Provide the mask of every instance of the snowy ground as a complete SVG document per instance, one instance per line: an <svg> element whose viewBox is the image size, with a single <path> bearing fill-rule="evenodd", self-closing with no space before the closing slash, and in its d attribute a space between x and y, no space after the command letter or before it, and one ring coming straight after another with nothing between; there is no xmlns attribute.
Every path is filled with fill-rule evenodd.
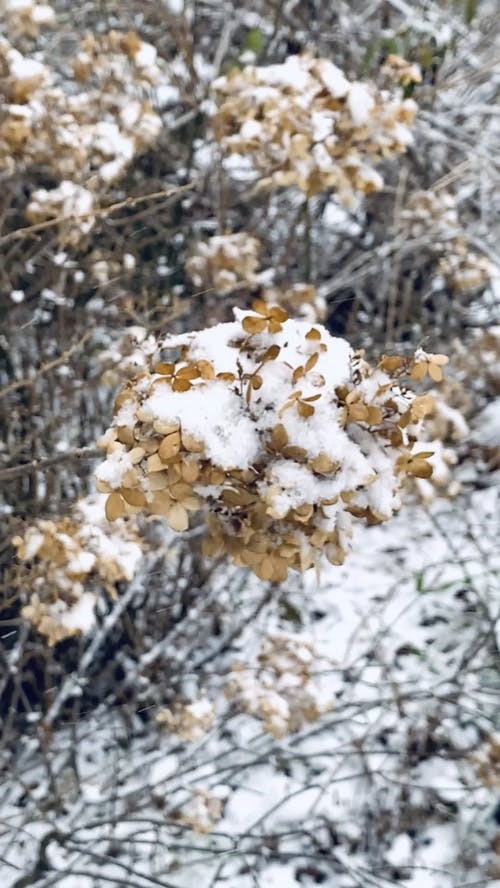
<svg viewBox="0 0 500 888"><path fill-rule="evenodd" d="M492 487L430 508L412 506L386 525L357 531L357 546L343 567L326 569L318 580L313 571L267 600L264 584L250 578L242 592L223 572L219 576L221 596L228 595L228 632L237 613L255 613L242 634L224 643L202 640L184 650L173 644L171 654L184 657L187 694L198 695L200 686L217 709L214 724L201 740L188 742L137 716L127 725L118 711L102 708L46 739L53 751L50 769L33 738L20 747L0 790L0 885L74 888L166 886L170 888L302 888L319 884L332 888L387 888L398 883L408 888L500 887L500 858L497 840L498 784L499 666L500 489ZM278 628L313 643L317 655L311 681L326 711L320 718L279 739L265 732L258 718L239 712L222 694L232 664L239 659L254 668L259 639Z"/></svg>

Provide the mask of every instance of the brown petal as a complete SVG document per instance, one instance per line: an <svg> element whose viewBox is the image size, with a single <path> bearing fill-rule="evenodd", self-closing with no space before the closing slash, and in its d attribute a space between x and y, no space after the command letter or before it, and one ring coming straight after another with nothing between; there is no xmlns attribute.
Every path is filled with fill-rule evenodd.
<svg viewBox="0 0 500 888"><path fill-rule="evenodd" d="M203 360L199 360L196 365L202 378L204 379L211 380L215 378L215 371L213 365L209 361Z"/></svg>
<svg viewBox="0 0 500 888"><path fill-rule="evenodd" d="M312 416L315 412L315 408L311 405L303 401L298 401L297 410L300 416L304 418L308 418Z"/></svg>
<svg viewBox="0 0 500 888"><path fill-rule="evenodd" d="M172 390L175 392L185 392L191 389L192 386L190 380L185 378L180 378L176 377L172 383Z"/></svg>
<svg viewBox="0 0 500 888"><path fill-rule="evenodd" d="M168 511L166 518L168 524L174 531L182 532L188 529L189 525L188 511L179 503L174 503Z"/></svg>
<svg viewBox="0 0 500 888"><path fill-rule="evenodd" d="M273 449L279 451L283 449L288 443L288 434L283 424L279 423L273 429L271 435L271 445Z"/></svg>
<svg viewBox="0 0 500 888"><path fill-rule="evenodd" d="M181 436L179 431L175 431L164 438L158 450L158 453L161 459L165 461L175 456L179 453L181 446Z"/></svg>
<svg viewBox="0 0 500 888"><path fill-rule="evenodd" d="M418 381L422 379L426 374L428 370L428 366L427 362L416 363L411 372L411 377L414 381Z"/></svg>
<svg viewBox="0 0 500 888"><path fill-rule="evenodd" d="M246 316L242 322L242 326L245 331L246 332L251 335L256 334L261 332L265 329L267 325L267 321L265 318L261 318L250 316Z"/></svg>
<svg viewBox="0 0 500 888"><path fill-rule="evenodd" d="M306 340L315 341L319 340L321 339L321 335L320 331L313 327L309 331L305 336Z"/></svg>
<svg viewBox="0 0 500 888"><path fill-rule="evenodd" d="M162 375L171 376L174 374L175 368L175 364L168 362L159 362L155 368L155 372Z"/></svg>
<svg viewBox="0 0 500 888"><path fill-rule="evenodd" d="M186 482L190 483L194 483L198 479L200 472L200 468L198 462L194 461L185 462L181 463L181 473L182 477Z"/></svg>
<svg viewBox="0 0 500 888"><path fill-rule="evenodd" d="M130 489L123 487L119 489L124 500L130 505L138 507L142 507L146 505L147 501L143 491L139 488Z"/></svg>
<svg viewBox="0 0 500 888"><path fill-rule="evenodd" d="M113 521L125 515L126 511L125 504L120 494L116 490L107 497L105 508L105 514L108 521Z"/></svg>
<svg viewBox="0 0 500 888"><path fill-rule="evenodd" d="M315 366L319 358L319 354L315 353L309 357L305 365L305 371L308 372Z"/></svg>

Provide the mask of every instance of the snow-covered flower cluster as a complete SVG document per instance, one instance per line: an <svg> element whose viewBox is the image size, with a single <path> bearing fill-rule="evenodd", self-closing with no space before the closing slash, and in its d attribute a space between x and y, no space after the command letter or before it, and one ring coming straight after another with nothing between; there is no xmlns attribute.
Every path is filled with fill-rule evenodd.
<svg viewBox="0 0 500 888"><path fill-rule="evenodd" d="M485 786L500 787L500 733L493 733L487 737L485 742L480 749L474 756L474 763L476 766L478 777Z"/></svg>
<svg viewBox="0 0 500 888"><path fill-rule="evenodd" d="M31 37L35 37L42 27L55 25L56 20L55 11L51 5L42 0L3 0L0 6L0 15L5 17L8 29L11 33Z"/></svg>
<svg viewBox="0 0 500 888"><path fill-rule="evenodd" d="M490 260L470 250L465 236L461 233L458 209L455 195L443 190L439 191L426 190L414 192L409 198L401 214L403 226L410 236L417 238L430 234L433 253L438 257L437 272L451 289L463 293L472 292L485 286L493 273L494 267Z"/></svg>
<svg viewBox="0 0 500 888"><path fill-rule="evenodd" d="M261 245L258 239L244 232L213 236L208 241L195 243L192 253L186 261L186 272L195 287L223 294L228 293L239 287L254 287L257 281L256 274L259 262L259 256Z"/></svg>
<svg viewBox="0 0 500 888"><path fill-rule="evenodd" d="M67 230L71 242L86 235L95 221L95 206L103 189L120 179L137 154L156 143L161 131L161 117L153 110L150 100L151 94L167 77L163 63L158 59L156 49L133 33L110 32L102 37L87 35L75 57L72 73L63 73L18 51L4 38L0 38L0 51L4 60L7 75L0 81L0 94L3 104L2 120L0 124L0 168L12 173L43 165L60 183L52 189L39 189L32 193L27 212L28 222L35 223L66 216L74 220L59 231L62 238Z"/></svg>
<svg viewBox="0 0 500 888"><path fill-rule="evenodd" d="M219 107L213 118L214 134L225 152L251 156L261 187L295 186L309 196L331 189L348 205L352 203L356 192L366 193L379 190L383 184L382 176L374 168L381 160L405 152L412 139L410 128L417 109L414 100L402 98L401 91L381 91L371 84L348 80L341 70L326 58L317 59L305 54L291 56L282 64L233 70L213 83Z"/></svg>
<svg viewBox="0 0 500 888"><path fill-rule="evenodd" d="M390 53L385 60L381 70L382 75L393 83L399 84L405 88L413 84L418 84L422 82L422 73L419 65L415 63L410 62L401 56L394 53Z"/></svg>
<svg viewBox="0 0 500 888"><path fill-rule="evenodd" d="M31 622L41 634L45 636L51 646L68 637L89 631L95 621L95 607L100 587L106 589L112 596L116 594L116 583L132 579L143 552L143 543L134 527L130 523L119 526L112 532L104 517L102 497L90 496L77 501L70 517L54 520L39 519L13 540L19 561L26 565L29 572L29 600L22 610L22 616Z"/></svg>
<svg viewBox="0 0 500 888"><path fill-rule="evenodd" d="M492 262L486 257L469 250L466 241L462 238L458 238L451 249L442 257L439 263L439 270L452 290L462 293L468 293L484 288L490 279L494 270Z"/></svg>
<svg viewBox="0 0 500 888"><path fill-rule="evenodd" d="M221 818L223 811L223 800L212 790L207 789L203 787L197 787L193 792L191 798L182 807L177 816L177 818L182 824L198 834L206 834L212 832Z"/></svg>
<svg viewBox="0 0 500 888"><path fill-rule="evenodd" d="M261 643L256 664L252 666L246 663L238 662L233 665L225 691L226 697L242 711L259 719L263 724L264 730L277 738L298 730L306 723L315 721L332 707L332 701L325 696L313 673L321 667L321 661L311 640L298 635L281 631L276 631L265 636Z"/></svg>
<svg viewBox="0 0 500 888"><path fill-rule="evenodd" d="M215 719L215 709L213 704L207 697L201 697L189 703L176 705L174 709L164 708L159 711L156 719L158 723L164 726L171 732L178 735L182 739L188 741L196 741L202 739L212 726Z"/></svg>
<svg viewBox="0 0 500 888"><path fill-rule="evenodd" d="M140 372L146 370L157 348L157 344L153 335L149 334L145 328L139 325L133 325L125 329L117 339L99 353L98 362L102 372L101 381L107 385L114 386L135 376Z"/></svg>
<svg viewBox="0 0 500 888"><path fill-rule="evenodd" d="M401 383L412 371L419 379L428 372L435 380L444 358L419 351L415 358L384 357L374 369L342 339L332 337L323 326L289 319L285 309L256 300L250 313L234 308L235 321L196 332L167 337L160 345L166 351L177 350L178 358L160 362L125 385L117 399L113 424L99 442L108 455L96 472L98 490L107 493L106 514L110 520L143 511L163 516L174 530L185 531L189 526L189 513L203 512L206 519L205 553L213 557L228 554L237 565L250 567L262 580L283 581L289 569L304 570L317 564L323 552L332 563L341 564L350 545L353 518L375 523L387 520L400 505L399 490L404 476L430 477L429 452L419 452L416 444L422 419L429 411L428 398L415 396Z"/></svg>
<svg viewBox="0 0 500 888"><path fill-rule="evenodd" d="M313 322L325 320L327 313L327 302L317 291L314 285L305 283L296 283L285 287L272 286L263 288L261 295L262 300L270 305L277 304L285 308L289 315L299 317Z"/></svg>

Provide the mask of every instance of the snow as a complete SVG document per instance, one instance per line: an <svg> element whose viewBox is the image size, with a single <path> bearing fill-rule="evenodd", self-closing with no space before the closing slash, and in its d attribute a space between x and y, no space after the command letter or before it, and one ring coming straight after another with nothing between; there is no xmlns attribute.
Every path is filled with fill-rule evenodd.
<svg viewBox="0 0 500 888"><path fill-rule="evenodd" d="M262 81L272 86L290 88L299 92L305 92L310 82L309 75L303 64L302 60L300 56L291 56L282 64L270 65L264 68L258 68Z"/></svg>
<svg viewBox="0 0 500 888"><path fill-rule="evenodd" d="M340 69L327 59L321 59L317 61L316 69L324 85L335 98L342 98L348 94L351 88L349 82Z"/></svg>
<svg viewBox="0 0 500 888"><path fill-rule="evenodd" d="M208 457L224 469L238 468L247 469L255 459L259 451L259 444L254 425L250 418L246 416L239 400L224 382L214 380L209 387L209 391L193 388L187 392L168 392L167 398L158 387L156 392L146 400L145 407L151 411L155 417L163 421L179 421L183 429L205 443L205 451ZM106 470L105 476L97 475L102 480L108 480Z"/></svg>
<svg viewBox="0 0 500 888"><path fill-rule="evenodd" d="M491 448L500 448L500 398L496 398L484 407L475 419L474 423L473 438L477 443L484 447Z"/></svg>
<svg viewBox="0 0 500 888"><path fill-rule="evenodd" d="M165 731L134 733L123 750L116 746L117 725L105 707L77 725L81 796L64 795L65 811L58 816L60 828L79 838L82 856L86 847L99 854L113 836L128 849L124 861L139 875L158 876L148 850L150 840L172 871L168 878L176 888L208 888L221 862L225 859L224 882L229 888L255 888L255 880L240 867L247 862L260 886L304 886L318 884L296 874L299 867L316 866L326 888L350 888L365 883L375 864L381 884L393 880L397 868L405 887L452 888L456 883L481 882L485 873L476 865L463 872L460 853L473 854L474 842L487 851L487 829L495 801L495 788L480 785L472 763L479 736L492 727L480 669L488 663L487 645L477 649L474 669L456 671L481 629L479 613L469 611L476 591L482 606L497 612L498 530L498 489L492 488L469 495L456 504L440 502L428 510L412 506L386 526L358 529L355 550L342 567L325 569L319 578L309 571L297 588L287 583L286 595L300 606L303 626L286 625L302 662L311 663L310 643L330 661L330 669L313 660L314 680L334 705L324 717L277 741L264 734L255 716L230 713L225 707L223 688L227 667L236 659L248 663L256 681L255 654L262 636L268 637L283 623L273 602L247 625L222 660L209 664L207 696L188 704L202 715L210 698L218 699L219 717L193 756L192 746ZM4 780L4 821L12 823L11 841L3 856L23 867L36 854L37 840L48 828L15 800L25 792ZM225 799L222 817L207 837L179 831L169 820L169 806L185 806L199 788L209 786L214 797ZM225 566L213 583L225 594L228 626L252 610L263 589L255 580L247 581L239 597L230 570ZM182 661L182 674L202 675L192 666L207 647L197 615L194 625L193 649L168 647L172 669L176 654ZM37 765L29 746L17 753L26 761L24 782L39 772L37 792L44 798L43 763ZM68 744L74 745L73 728L56 732L52 741L65 764ZM124 874L110 861L102 864L102 875L119 882ZM189 810L202 820L207 817L203 795L196 796ZM70 862L66 849L53 846L62 869ZM15 832L25 816L31 817L29 833ZM6 871L5 888L10 888L19 873ZM265 856L271 840L278 856L277 860ZM410 825L412 836L399 826L401 816ZM434 749L425 747L432 724ZM97 504L89 504L88 515L98 517ZM63 877L60 888L71 888L71 877ZM224 856L235 840L238 853ZM105 826L89 828L101 815ZM456 595L468 589L469 603ZM447 744L456 749L452 756L446 755ZM449 547L458 546L459 559ZM117 826L110 832L109 817Z"/></svg>
<svg viewBox="0 0 500 888"><path fill-rule="evenodd" d="M59 623L65 628L69 630L76 630L83 633L87 633L95 623L95 595L89 592L83 592L79 597L78 601L71 608L66 608L56 615Z"/></svg>
<svg viewBox="0 0 500 888"><path fill-rule="evenodd" d="M348 107L355 126L362 126L368 122L375 103L369 89L365 84L359 83L355 83L350 86L347 98Z"/></svg>
<svg viewBox="0 0 500 888"><path fill-rule="evenodd" d="M389 849L385 854L385 858L392 866L397 867L403 866L411 862L412 854L412 841L406 832L395 837Z"/></svg>
<svg viewBox="0 0 500 888"><path fill-rule="evenodd" d="M98 466L96 473L96 478L100 481L107 483L112 489L118 489L122 484L124 475L133 467L129 454L126 450L117 448L114 452L110 454L105 462Z"/></svg>

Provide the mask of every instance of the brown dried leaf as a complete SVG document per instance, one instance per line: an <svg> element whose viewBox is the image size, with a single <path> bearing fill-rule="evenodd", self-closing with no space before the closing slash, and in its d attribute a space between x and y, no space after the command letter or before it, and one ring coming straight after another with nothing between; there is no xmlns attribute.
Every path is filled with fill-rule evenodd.
<svg viewBox="0 0 500 888"><path fill-rule="evenodd" d="M206 380L210 380L215 379L215 371L213 365L209 361L203 360L199 360L196 365L202 378Z"/></svg>
<svg viewBox="0 0 500 888"><path fill-rule="evenodd" d="M181 436L179 431L175 431L165 437L159 447L158 452L161 460L165 461L175 456L179 453L181 446Z"/></svg>
<svg viewBox="0 0 500 888"><path fill-rule="evenodd" d="M108 521L113 521L125 515L126 513L126 509L124 501L121 496L117 491L113 491L107 498L105 506L105 514Z"/></svg>
<svg viewBox="0 0 500 888"><path fill-rule="evenodd" d="M279 345L273 345L268 348L263 357L261 362L263 363L267 362L271 360L275 360L279 355L281 350Z"/></svg>
<svg viewBox="0 0 500 888"><path fill-rule="evenodd" d="M274 450L281 451L288 443L288 434L283 424L279 423L273 429L271 435L271 446Z"/></svg>
<svg viewBox="0 0 500 888"><path fill-rule="evenodd" d="M157 452L148 457L147 462L147 467L148 473L153 473L165 470L165 466Z"/></svg>
<svg viewBox="0 0 500 888"><path fill-rule="evenodd" d="M278 305L273 305L268 310L268 316L278 323L283 323L287 321L289 317L288 312L282 307Z"/></svg>
<svg viewBox="0 0 500 888"><path fill-rule="evenodd" d="M242 322L242 326L246 333L250 335L257 334L263 331L267 326L268 321L264 318L250 316L246 316Z"/></svg>
<svg viewBox="0 0 500 888"><path fill-rule="evenodd" d="M170 362L159 362L155 368L155 372L162 375L169 376L173 376L175 369L175 364Z"/></svg>
<svg viewBox="0 0 500 888"><path fill-rule="evenodd" d="M268 317L270 312L270 308L265 301L257 297L252 303L252 310L266 318Z"/></svg>
<svg viewBox="0 0 500 888"><path fill-rule="evenodd" d="M327 474L331 472L339 466L326 454L327 453L322 452L313 459L310 464L312 469L316 472L322 474Z"/></svg>
<svg viewBox="0 0 500 888"><path fill-rule="evenodd" d="M305 372L309 372L316 364L319 358L319 354L315 353L309 357L305 365Z"/></svg>
<svg viewBox="0 0 500 888"><path fill-rule="evenodd" d="M181 434L182 444L185 450L189 452L199 453L203 452L204 448L203 442L197 439L190 433L181 429Z"/></svg>
<svg viewBox="0 0 500 888"><path fill-rule="evenodd" d="M379 362L378 366L380 369L390 373L401 369L404 364L404 359L399 356L386 356L385 354Z"/></svg>
<svg viewBox="0 0 500 888"><path fill-rule="evenodd" d="M194 483L198 479L200 472L200 468L198 462L191 460L193 461L181 462L181 473L183 480L189 483Z"/></svg>
<svg viewBox="0 0 500 888"><path fill-rule="evenodd" d="M179 422L175 420L169 421L155 420L153 423L153 428L155 432L164 436L171 434L179 429Z"/></svg>
<svg viewBox="0 0 500 888"><path fill-rule="evenodd" d="M321 332L315 328L313 326L308 332L305 336L306 340L312 341L316 341L321 340Z"/></svg>
<svg viewBox="0 0 500 888"><path fill-rule="evenodd" d="M310 418L315 412L315 408L310 404L304 401L298 401L297 406L297 410L300 416L304 418Z"/></svg>
<svg viewBox="0 0 500 888"><path fill-rule="evenodd" d="M411 372L411 379L415 381L419 381L424 378L428 370L428 364L425 360L424 362L416 363Z"/></svg>
<svg viewBox="0 0 500 888"><path fill-rule="evenodd" d="M192 364L188 364L188 365L177 370L176 374L176 379L186 379L190 380L198 378L200 375L200 371L196 366Z"/></svg>
<svg viewBox="0 0 500 888"><path fill-rule="evenodd" d="M120 493L124 500L129 504L136 507L143 507L147 504L147 500L145 495L143 491L139 488L130 489L125 487L120 487Z"/></svg>
<svg viewBox="0 0 500 888"><path fill-rule="evenodd" d="M180 378L176 377L172 383L172 390L175 392L185 392L191 389L192 386L190 380L186 378Z"/></svg>
<svg viewBox="0 0 500 888"><path fill-rule="evenodd" d="M443 379L443 372L441 368L438 364L431 362L428 368L428 373L431 379L436 382L441 382Z"/></svg>
<svg viewBox="0 0 500 888"><path fill-rule="evenodd" d="M189 525L189 516L187 511L181 503L175 503L167 512L167 525L173 529L171 530L176 530L180 533L183 531L188 529Z"/></svg>

